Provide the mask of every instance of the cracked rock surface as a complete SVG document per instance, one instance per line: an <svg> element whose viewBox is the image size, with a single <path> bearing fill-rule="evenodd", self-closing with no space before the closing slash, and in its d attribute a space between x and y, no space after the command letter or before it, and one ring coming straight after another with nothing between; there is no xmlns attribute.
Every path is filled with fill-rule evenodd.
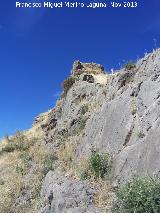
<svg viewBox="0 0 160 213"><path fill-rule="evenodd" d="M108 152L112 158L111 183L115 184L118 183L122 184L136 176L156 176L160 177L160 84L160 48L152 53L147 55L142 59L137 62L136 67L130 70L123 69L112 74L106 74L102 65L91 63L81 63L79 60L74 63L71 76L76 79L74 84L68 89L67 94L63 94L57 102L55 107L47 112L40 115L36 118L32 128L28 132L40 133L43 146L57 154L60 146L67 142L70 145L75 145L75 162L85 157L89 156L93 148L98 149L100 153ZM41 191L41 196L43 203L38 213L102 213L101 209L97 207L94 201L94 197L98 190L95 186L86 181L74 178L61 171L59 168L61 161L57 155L56 166L56 169L48 173L43 180Z"/></svg>
<svg viewBox="0 0 160 213"><path fill-rule="evenodd" d="M94 206L94 194L96 193L96 189L91 187L86 181L81 182L83 181L73 180L68 178L64 176L64 174L58 171L54 172L50 171L45 178L42 189L41 194L41 196L45 198L44 199L46 202L46 206L38 213L47 213L48 211L58 213L80 213L87 212L100 213L100 210Z"/></svg>

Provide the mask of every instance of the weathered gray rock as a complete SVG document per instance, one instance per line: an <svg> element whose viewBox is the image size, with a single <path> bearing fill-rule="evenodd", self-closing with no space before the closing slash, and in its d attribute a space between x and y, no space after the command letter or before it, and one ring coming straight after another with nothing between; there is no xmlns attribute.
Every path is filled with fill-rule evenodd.
<svg viewBox="0 0 160 213"><path fill-rule="evenodd" d="M82 63L78 61L73 64L72 76L78 77L76 81L69 90L65 98L61 97L54 109L36 119L35 125L40 125L45 133L45 139L46 145L55 152L58 150L60 145L65 142L71 142L77 144L76 153L77 161L84 156L89 156L93 148L97 148L101 152L109 152L113 159L112 172L112 183L123 183L136 176L160 176L160 81L160 48L152 53L147 55L137 63L136 68L129 70L122 69L121 71L111 75L105 74L104 69L101 65L97 65L93 63L89 64ZM42 196L46 202L43 206L41 213L53 212L54 213L78 213L85 212L85 207L88 213L103 212L94 206L92 200L97 189L93 189L87 182L77 181L63 175L56 170L55 172L49 172L44 181L42 189Z"/></svg>
<svg viewBox="0 0 160 213"><path fill-rule="evenodd" d="M119 182L127 181L135 175L159 175L160 165L157 160L160 156L158 143L160 143L160 139L158 135L160 114L160 80L159 76L160 68L160 60L159 55L160 51L157 51L146 57L146 63L145 68L143 60L138 63L138 71L136 72L132 81L128 86L121 84L125 89L120 93L116 92L113 100L105 102L100 111L96 113L88 120L85 131L85 137L82 138L78 151L79 155L88 154L92 147L97 147L102 152L108 150L113 157L113 178ZM122 79L123 74L118 78Z"/></svg>
<svg viewBox="0 0 160 213"><path fill-rule="evenodd" d="M99 211L98 208L95 208L93 199L95 192L96 194L96 189L92 188L86 181L80 181L65 177L64 174L59 171L50 172L52 171L50 171L45 178L42 188L41 194L45 201L45 208L41 209L40 213L45 213L49 212L58 213L85 213L83 212L91 213L89 212L96 213L100 213L100 209Z"/></svg>

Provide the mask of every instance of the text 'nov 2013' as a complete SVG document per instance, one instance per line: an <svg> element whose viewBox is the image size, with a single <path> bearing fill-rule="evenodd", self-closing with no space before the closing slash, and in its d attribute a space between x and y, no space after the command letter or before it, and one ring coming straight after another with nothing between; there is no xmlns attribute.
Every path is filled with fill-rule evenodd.
<svg viewBox="0 0 160 213"><path fill-rule="evenodd" d="M138 7L138 2L135 1L131 2L124 1L123 3L117 2L119 1L103 2L89 2L91 3L83 2L65 2L61 1L57 2L46 1L42 2L18 2L17 0L16 4L16 8L47 8L51 9L58 8L93 8L93 9L98 8L106 8L110 7L115 8L134 8Z"/></svg>

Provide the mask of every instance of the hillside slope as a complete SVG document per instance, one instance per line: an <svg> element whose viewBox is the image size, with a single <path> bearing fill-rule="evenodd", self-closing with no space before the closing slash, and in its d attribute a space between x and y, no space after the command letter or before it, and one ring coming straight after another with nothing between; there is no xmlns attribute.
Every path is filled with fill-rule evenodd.
<svg viewBox="0 0 160 213"><path fill-rule="evenodd" d="M92 63L82 63L78 61L74 63L71 76L63 83L64 91L54 108L38 116L35 120L31 129L23 133L26 141L32 142L30 146L11 149L9 152L3 148L13 141L12 137L1 145L0 168L1 173L0 182L1 186L0 212L21 212L26 213L30 212L43 213L51 212L56 213L99 213L106 212L111 207L114 196L115 188L125 183L136 176L154 176L159 177L160 169L160 145L160 50L158 49L137 62L136 66L129 66L112 74L106 74L103 66ZM97 156L105 156L103 167L99 174L98 179L95 167L90 170L90 161L93 154L97 153ZM22 183L15 188L12 186L6 191L4 190L11 180L13 183L18 178ZM25 164L21 154L25 155ZM31 184L35 186L39 180L39 184L34 188ZM10 204L6 206L6 201ZM19 162L17 170L17 161ZM15 179L12 178L14 173ZM30 160L26 160L28 156ZM15 189L17 193L14 194Z"/></svg>

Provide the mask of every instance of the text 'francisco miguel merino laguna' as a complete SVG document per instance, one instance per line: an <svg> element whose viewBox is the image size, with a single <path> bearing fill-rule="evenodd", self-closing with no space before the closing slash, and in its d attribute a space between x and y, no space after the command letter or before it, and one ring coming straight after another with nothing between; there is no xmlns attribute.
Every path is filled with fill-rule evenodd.
<svg viewBox="0 0 160 213"><path fill-rule="evenodd" d="M103 2L104 3L92 3L94 2L90 3L86 3L74 2L49 2L45 1L47 2L31 2L33 3L25 2L27 3L23 2L16 2L16 8L52 8L50 9L57 8L68 7L73 8L82 7L80 8L86 7L90 7L94 8L101 7L107 7L107 4Z"/></svg>

